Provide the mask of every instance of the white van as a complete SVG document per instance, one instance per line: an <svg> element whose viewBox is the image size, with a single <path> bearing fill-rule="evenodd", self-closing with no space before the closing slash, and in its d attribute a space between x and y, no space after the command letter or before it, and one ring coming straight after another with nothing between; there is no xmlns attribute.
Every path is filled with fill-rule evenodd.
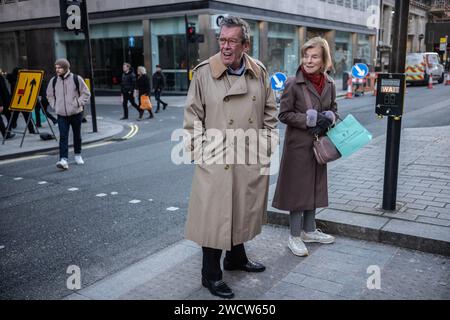
<svg viewBox="0 0 450 320"><path fill-rule="evenodd" d="M443 65L439 61L439 55L434 52L426 52L422 53L408 53L406 56L405 73L406 83L414 83L427 84L429 80L429 75L432 74L433 80L437 80L441 84L444 80L444 69Z"/></svg>

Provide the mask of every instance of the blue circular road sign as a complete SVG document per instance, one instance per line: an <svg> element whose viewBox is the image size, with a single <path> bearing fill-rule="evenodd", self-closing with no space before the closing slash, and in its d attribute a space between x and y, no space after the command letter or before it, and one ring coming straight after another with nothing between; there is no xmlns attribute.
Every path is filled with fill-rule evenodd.
<svg viewBox="0 0 450 320"><path fill-rule="evenodd" d="M286 75L280 72L276 72L271 78L271 85L272 89L276 91L283 90L284 88L284 82L285 82L287 78Z"/></svg>
<svg viewBox="0 0 450 320"><path fill-rule="evenodd" d="M365 78L369 71L369 69L367 65L362 63L358 63L353 66L351 71L353 77L362 79Z"/></svg>

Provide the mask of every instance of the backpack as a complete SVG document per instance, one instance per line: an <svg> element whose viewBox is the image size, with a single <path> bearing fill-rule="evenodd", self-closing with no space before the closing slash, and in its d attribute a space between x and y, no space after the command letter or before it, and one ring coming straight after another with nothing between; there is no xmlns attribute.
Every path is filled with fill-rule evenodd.
<svg viewBox="0 0 450 320"><path fill-rule="evenodd" d="M80 93L79 82L78 75L72 73L74 82L79 96L81 95ZM52 79L53 94L56 100L56 95L55 88L57 80L57 76L54 76Z"/></svg>

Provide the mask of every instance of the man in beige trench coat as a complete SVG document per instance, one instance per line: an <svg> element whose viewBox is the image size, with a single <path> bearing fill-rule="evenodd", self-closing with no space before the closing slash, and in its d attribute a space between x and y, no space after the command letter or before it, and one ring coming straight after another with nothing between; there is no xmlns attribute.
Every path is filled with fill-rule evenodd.
<svg viewBox="0 0 450 320"><path fill-rule="evenodd" d="M224 262L224 270L243 270L249 272L261 272L266 269L262 264L249 260L245 254L244 242L250 240L260 233L266 214L269 177L262 169L267 162L250 162L249 157L239 163L239 149L237 158L225 156L239 144L249 154L249 149L258 148L258 154L265 153L266 161L271 153L276 140L277 108L266 70L263 64L247 55L250 37L248 24L240 18L228 16L222 19L219 40L220 52L201 63L195 68L187 99L184 117L184 128L190 135L188 147L196 161L186 227L186 238L199 244L203 249L202 283L212 294L225 298L231 298L235 295L222 279L222 272L220 264L222 250L227 250ZM246 132L255 139L229 139L228 132ZM205 150L212 146L213 152L212 158ZM271 140L264 146L263 141Z"/></svg>

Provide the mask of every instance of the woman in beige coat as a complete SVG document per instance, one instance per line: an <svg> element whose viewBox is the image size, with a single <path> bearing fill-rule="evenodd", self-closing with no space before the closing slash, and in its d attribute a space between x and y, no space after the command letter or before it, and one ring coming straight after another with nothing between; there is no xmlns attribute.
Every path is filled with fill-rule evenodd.
<svg viewBox="0 0 450 320"><path fill-rule="evenodd" d="M316 136L324 135L327 129L335 123L337 116L337 109L335 100L336 92L334 81L325 73L331 66L331 58L328 43L320 37L316 37L305 43L301 48L302 62L295 76L290 78L286 81L280 104L279 120L287 125L279 174L272 206L279 209L290 211L290 222L291 234L288 241L288 246L295 255L302 256L309 255L304 242L332 243L335 238L322 232L315 226L315 212L316 208L328 206L327 179L327 166L318 164L313 153L313 142ZM312 105L308 107L305 92L309 95Z"/></svg>

